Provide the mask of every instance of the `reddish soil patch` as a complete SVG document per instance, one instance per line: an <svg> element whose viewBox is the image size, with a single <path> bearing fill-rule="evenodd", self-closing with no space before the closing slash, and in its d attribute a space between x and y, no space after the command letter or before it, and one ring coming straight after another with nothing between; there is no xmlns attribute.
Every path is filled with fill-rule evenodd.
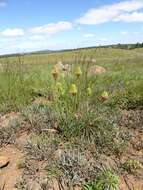
<svg viewBox="0 0 143 190"><path fill-rule="evenodd" d="M8 146L0 150L0 155L8 157L10 161L8 165L5 168L1 169L0 178L0 186L1 184L0 188L4 183L5 185L5 190L15 190L15 187L14 187L17 181L18 180L19 180L22 173L22 170L18 169L17 166L17 162L23 158L23 154L17 149L13 146L12 145L8 145Z"/></svg>
<svg viewBox="0 0 143 190"><path fill-rule="evenodd" d="M123 114L123 118L122 123L125 130L132 135L132 137L129 143L129 145L127 149L124 153L120 161L123 163L128 159L138 160L142 165L143 166L143 133L142 129L143 125L143 110L128 110L130 111L124 110ZM123 190L143 190L143 167L141 168L139 169L132 174L130 173L124 172L121 178L121 184L120 189Z"/></svg>
<svg viewBox="0 0 143 190"><path fill-rule="evenodd" d="M138 178L133 175L131 175L127 174L127 175L121 177L121 182L120 189L123 190L143 190L143 180L142 180Z"/></svg>

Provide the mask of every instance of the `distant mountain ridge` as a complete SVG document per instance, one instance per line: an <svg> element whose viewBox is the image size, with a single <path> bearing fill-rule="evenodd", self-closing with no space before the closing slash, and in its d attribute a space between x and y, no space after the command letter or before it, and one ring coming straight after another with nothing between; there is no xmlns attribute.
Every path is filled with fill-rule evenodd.
<svg viewBox="0 0 143 190"><path fill-rule="evenodd" d="M42 50L34 51L23 53L18 53L8 54L0 55L0 57L9 57L21 55L25 55L40 54L44 54L55 53L62 52L73 51L85 49L103 48L110 48L125 49L129 50L138 48L142 48L143 46L143 41L142 43L126 44L119 44L121 43L109 45L92 46L88 47L84 47L73 49L69 49L53 50Z"/></svg>

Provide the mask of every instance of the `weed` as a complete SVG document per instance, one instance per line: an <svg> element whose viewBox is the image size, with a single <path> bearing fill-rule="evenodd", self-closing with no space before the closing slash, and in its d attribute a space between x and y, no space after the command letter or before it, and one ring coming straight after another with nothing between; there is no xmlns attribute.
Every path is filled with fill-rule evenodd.
<svg viewBox="0 0 143 190"><path fill-rule="evenodd" d="M2 145L14 143L15 142L17 133L21 130L21 120L20 120L16 118L17 119L14 119L10 120L7 126L5 127L0 127L0 148Z"/></svg>
<svg viewBox="0 0 143 190"><path fill-rule="evenodd" d="M18 160L16 164L18 169L22 169L25 168L26 164L25 160L19 160L19 162Z"/></svg>
<svg viewBox="0 0 143 190"><path fill-rule="evenodd" d="M30 124L29 131L34 132L38 134L42 133L43 132L48 132L48 130L53 129L56 127L57 121L56 114L53 109L52 109L48 106L33 104L33 105L28 107L24 109L22 113L26 121Z"/></svg>
<svg viewBox="0 0 143 190"><path fill-rule="evenodd" d="M31 190L28 186L28 185L25 179L23 179L15 185L15 188L19 190Z"/></svg>
<svg viewBox="0 0 143 190"><path fill-rule="evenodd" d="M113 190L118 190L119 188L119 178L113 171L109 170L106 170L102 172L98 177L95 182L87 183L84 187L85 190L104 190L108 189Z"/></svg>
<svg viewBox="0 0 143 190"><path fill-rule="evenodd" d="M134 172L139 169L143 168L142 164L137 160L130 159L128 160L124 163L122 167L129 172Z"/></svg>
<svg viewBox="0 0 143 190"><path fill-rule="evenodd" d="M57 140L52 137L48 136L44 134L42 134L38 136L32 136L28 141L26 147L25 145L27 153L32 159L40 160L39 161L43 160L47 160L49 161L53 159L54 153L57 150L58 146L58 140Z"/></svg>

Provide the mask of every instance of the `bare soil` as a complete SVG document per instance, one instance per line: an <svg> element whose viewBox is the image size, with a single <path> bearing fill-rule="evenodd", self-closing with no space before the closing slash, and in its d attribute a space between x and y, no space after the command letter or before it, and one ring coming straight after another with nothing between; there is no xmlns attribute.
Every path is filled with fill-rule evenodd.
<svg viewBox="0 0 143 190"><path fill-rule="evenodd" d="M4 156L9 158L9 163L6 167L1 169L0 178L0 184L2 187L5 183L5 190L13 190L15 189L15 185L18 180L19 180L22 173L22 170L21 170L17 168L17 164L19 160L23 159L23 153L21 152L16 148L12 145L9 145L5 147L0 150L0 155Z"/></svg>
<svg viewBox="0 0 143 190"><path fill-rule="evenodd" d="M5 167L0 170L0 187L4 185L5 183L5 189L3 190L16 190L15 185L22 177L23 170L22 169L18 169L17 165L18 161L23 160L24 158L24 154L21 150L24 143L28 137L27 133L26 132L22 134L21 133L17 140L15 145L11 145L9 145L5 146L0 149L0 155L3 156L7 157L9 160L9 164ZM127 159L134 159L139 160L143 165L143 134L142 127L143 129L142 117L143 111L140 111L136 110L134 111L125 111L123 120L124 126L124 128L126 124L127 128L126 127L125 130L131 133L132 137L129 143L128 149L123 154L120 159L120 164L124 163ZM121 183L120 186L120 190L132 190L136 189L139 190L143 190L143 168L142 168L133 173L127 173L127 171L122 171L121 174L120 179ZM0 121L0 125L2 126L7 125L7 123L11 118L16 116L17 118L17 114L13 113L11 113L11 114L3 116L1 116ZM58 190L60 186L60 184L58 184L58 180L54 179L53 180L53 189ZM76 187L76 190L82 189L80 187ZM42 165L44 164L41 162L37 163ZM43 168L40 165L39 168ZM16 145L18 145L17 147L16 149ZM40 170L38 171L42 173ZM41 175L40 173L37 175Z"/></svg>

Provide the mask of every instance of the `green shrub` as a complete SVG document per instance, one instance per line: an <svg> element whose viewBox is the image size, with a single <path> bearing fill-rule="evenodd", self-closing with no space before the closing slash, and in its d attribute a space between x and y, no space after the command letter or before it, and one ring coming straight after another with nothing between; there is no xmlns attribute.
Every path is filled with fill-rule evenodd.
<svg viewBox="0 0 143 190"><path fill-rule="evenodd" d="M58 125L57 117L55 111L50 106L34 104L33 105L26 107L22 112L23 117L24 115L25 121L27 121L29 124L29 130L38 134L41 134L42 132L47 133L49 132L47 131L54 128L57 123Z"/></svg>
<svg viewBox="0 0 143 190"><path fill-rule="evenodd" d="M129 172L134 172L139 169L143 168L142 164L137 160L131 159L127 160L123 165L123 168Z"/></svg>
<svg viewBox="0 0 143 190"><path fill-rule="evenodd" d="M95 182L90 183L86 185L85 185L84 189L87 190L104 190L108 189L113 190L119 190L119 182L120 182L119 178L113 171L109 170L106 170L100 174Z"/></svg>
<svg viewBox="0 0 143 190"><path fill-rule="evenodd" d="M32 158L40 161L44 160L48 161L47 160L51 161L49 160L53 159L54 154L58 147L58 139L56 139L45 134L42 134L38 136L31 136L30 138L27 142L27 143L25 147L26 147L27 154Z"/></svg>

